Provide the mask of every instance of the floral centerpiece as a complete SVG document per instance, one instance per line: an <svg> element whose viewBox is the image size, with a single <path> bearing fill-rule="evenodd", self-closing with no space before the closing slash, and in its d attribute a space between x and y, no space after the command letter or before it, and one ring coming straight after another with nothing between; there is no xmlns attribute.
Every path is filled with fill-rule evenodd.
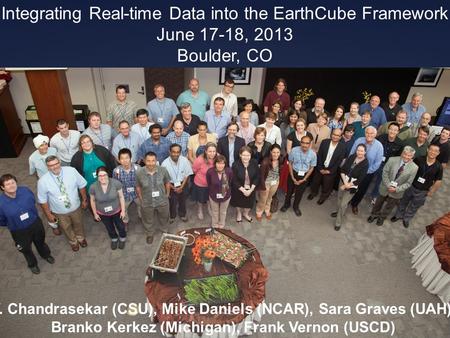
<svg viewBox="0 0 450 338"><path fill-rule="evenodd" d="M218 247L216 243L212 241L211 237L208 235L201 235L195 240L195 244L192 249L192 253L194 261L197 265L203 264L206 271L210 271L212 266L212 262L216 256L215 248Z"/></svg>

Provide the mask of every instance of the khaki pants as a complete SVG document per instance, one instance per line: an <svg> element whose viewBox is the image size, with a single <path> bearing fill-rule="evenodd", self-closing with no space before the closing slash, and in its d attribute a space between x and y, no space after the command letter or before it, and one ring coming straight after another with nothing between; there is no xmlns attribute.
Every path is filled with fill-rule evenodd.
<svg viewBox="0 0 450 338"><path fill-rule="evenodd" d="M348 191L340 189L340 187L339 186L338 195L338 199L337 204L338 208L337 215L335 223L335 226L340 227L342 226L346 210L351 199L353 198L354 194L352 194Z"/></svg>
<svg viewBox="0 0 450 338"><path fill-rule="evenodd" d="M65 214L55 214L59 221L59 225L68 240L70 244L75 244L85 239L84 226L82 220L82 210L80 206L79 208L72 212Z"/></svg>
<svg viewBox="0 0 450 338"><path fill-rule="evenodd" d="M167 231L169 219L169 203L165 203L167 204L156 207L146 206L142 206L141 213L143 225L147 236L153 236L157 230L164 231L163 226L165 226Z"/></svg>
<svg viewBox="0 0 450 338"><path fill-rule="evenodd" d="M265 184L266 190L263 190L259 191L258 196L258 201L256 207L256 215L261 217L264 211L266 213L266 215L270 215L270 209L273 196L276 194L278 187L279 184L273 185L267 183Z"/></svg>
<svg viewBox="0 0 450 338"><path fill-rule="evenodd" d="M139 198L137 198L133 200L125 201L125 206L126 214L123 220L124 223L129 223L129 219L128 210L129 206L134 202L136 205L137 210L139 219L140 218L142 218L141 213L141 204Z"/></svg>
<svg viewBox="0 0 450 338"><path fill-rule="evenodd" d="M216 202L210 198L209 199L210 211L211 209L212 226L221 228L225 226L225 223L227 211L230 200L230 198L222 202Z"/></svg>

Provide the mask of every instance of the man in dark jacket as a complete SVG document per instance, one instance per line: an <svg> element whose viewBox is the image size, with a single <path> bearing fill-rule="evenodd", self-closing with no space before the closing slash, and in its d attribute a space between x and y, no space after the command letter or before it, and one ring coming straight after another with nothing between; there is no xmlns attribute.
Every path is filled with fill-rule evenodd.
<svg viewBox="0 0 450 338"><path fill-rule="evenodd" d="M337 171L346 154L346 145L341 141L342 129L334 129L331 135L331 139L325 139L321 144L317 156L317 166L315 170L311 186L311 191L308 197L310 201L318 194L320 186L322 185L322 191L317 204L321 205L330 196L336 177Z"/></svg>
<svg viewBox="0 0 450 338"><path fill-rule="evenodd" d="M236 135L239 130L239 128L236 122L231 122L227 128L227 135L219 139L218 142L217 152L221 154L226 158L228 167L232 167L233 163L239 159L239 151L245 144L245 140L242 138Z"/></svg>

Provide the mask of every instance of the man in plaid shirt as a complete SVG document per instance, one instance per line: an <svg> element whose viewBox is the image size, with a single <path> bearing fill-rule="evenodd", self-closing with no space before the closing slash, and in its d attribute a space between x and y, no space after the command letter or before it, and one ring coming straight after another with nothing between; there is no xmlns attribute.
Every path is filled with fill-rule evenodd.
<svg viewBox="0 0 450 338"><path fill-rule="evenodd" d="M172 143L170 144L177 144L181 146L181 155L185 157L187 157L187 153L188 153L187 147L190 135L186 132L184 130L184 126L181 120L176 120L173 127L173 131L168 134L166 138Z"/></svg>
<svg viewBox="0 0 450 338"><path fill-rule="evenodd" d="M118 160L120 165L114 169L113 173L113 177L120 181L123 186L123 192L125 200L126 214L123 221L127 227L129 221L128 210L129 206L135 201L139 218L141 217L141 213L140 202L137 195L136 190L136 173L139 167L135 164L131 162L131 152L128 148L124 148L119 151L118 156Z"/></svg>

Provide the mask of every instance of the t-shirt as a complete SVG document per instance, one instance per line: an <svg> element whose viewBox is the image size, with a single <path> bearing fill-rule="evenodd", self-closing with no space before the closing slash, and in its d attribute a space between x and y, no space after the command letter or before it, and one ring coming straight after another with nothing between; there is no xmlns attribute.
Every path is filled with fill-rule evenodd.
<svg viewBox="0 0 450 338"><path fill-rule="evenodd" d="M97 213L101 215L113 215L120 212L120 202L119 198L118 191L122 189L122 183L114 178L110 178L106 191L107 192L103 192L100 182L96 182L90 186L89 191L90 195L94 196L96 205Z"/></svg>
<svg viewBox="0 0 450 338"><path fill-rule="evenodd" d="M441 164L437 161L430 166L428 165L426 160L426 156L422 156L424 157L419 157L414 160L418 167L417 173L412 184L415 188L424 191L428 191L435 181L442 180L443 176L443 169Z"/></svg>
<svg viewBox="0 0 450 338"><path fill-rule="evenodd" d="M92 153L87 153L83 152L83 175L87 182L87 186L86 187L87 191L91 191L89 189L92 184L97 180L96 170L101 166L105 166L104 162L98 158L94 151L90 152Z"/></svg>
<svg viewBox="0 0 450 338"><path fill-rule="evenodd" d="M431 143L432 144L438 145L440 149L440 153L437 158L438 161L442 164L447 164L449 160L450 152L450 146L449 142L443 143L441 143L439 142L440 136L436 136Z"/></svg>

